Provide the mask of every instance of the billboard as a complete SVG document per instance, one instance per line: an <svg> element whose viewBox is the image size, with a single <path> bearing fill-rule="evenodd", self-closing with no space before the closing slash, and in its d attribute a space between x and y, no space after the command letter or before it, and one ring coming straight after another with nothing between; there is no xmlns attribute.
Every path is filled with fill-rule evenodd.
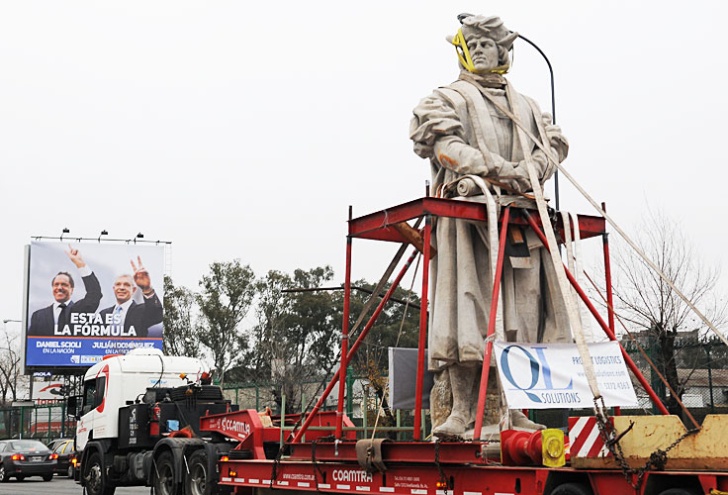
<svg viewBox="0 0 728 495"><path fill-rule="evenodd" d="M127 244L33 241L29 248L26 313L25 318L25 366L27 370L51 370L57 373L86 368L99 361L106 355L123 354L136 347L149 347L162 348L164 245L125 243Z"/></svg>

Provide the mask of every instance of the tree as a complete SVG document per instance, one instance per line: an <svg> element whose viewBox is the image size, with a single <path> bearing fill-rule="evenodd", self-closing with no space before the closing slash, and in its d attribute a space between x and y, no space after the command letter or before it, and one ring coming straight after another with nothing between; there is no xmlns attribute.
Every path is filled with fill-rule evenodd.
<svg viewBox="0 0 728 495"><path fill-rule="evenodd" d="M333 367L339 344L337 337L341 327L334 296L330 290L318 290L333 278L334 273L329 265L308 270L298 269L291 275L271 270L256 286L258 298L256 310L257 322L249 334L251 346L241 366L230 372L235 378L271 383L272 399L280 411L283 395L286 395L286 411L299 411L303 392L315 395L315 385L307 386L324 377Z"/></svg>
<svg viewBox="0 0 728 495"><path fill-rule="evenodd" d="M368 369L372 364L386 374L387 368L387 355L389 347L417 347L419 332L419 308L420 300L416 293L398 286L394 292L391 299L383 309L364 341L362 345L362 350L354 358L356 364L360 371ZM350 327L355 323L375 288L374 284L362 279L352 283L352 288L350 308ZM369 310L361 326L357 331L358 334L374 312L377 305L373 304ZM376 300L376 303L392 285L386 284ZM339 296L338 306L343 308L343 291Z"/></svg>
<svg viewBox="0 0 728 495"><path fill-rule="evenodd" d="M677 396L668 395L660 388L661 382L653 380L653 384L657 384L656 391L662 395L671 414L681 414L677 398L682 396L684 385L678 378L675 345L680 332L701 328L699 320L692 316L692 310L675 291L634 252L625 253L621 252L618 256L619 277L623 283L615 285L614 293L622 318L630 322L634 328L648 334L649 346L656 350L651 359ZM636 239L637 245L660 269L674 286L680 289L693 305L702 309L707 318L717 326L725 322L726 305L714 294L719 275L719 268L707 267L700 261L691 245L678 229L676 224L660 214L650 214Z"/></svg>
<svg viewBox="0 0 728 495"><path fill-rule="evenodd" d="M216 262L211 264L209 274L202 277L199 283L201 290L195 297L200 310L201 320L197 328L199 334L200 342L208 348L221 381L224 381L225 372L239 362L247 348L247 340L239 328L249 309L255 294L255 275L249 265L243 266L238 258L231 262Z"/></svg>
<svg viewBox="0 0 728 495"><path fill-rule="evenodd" d="M275 270L270 270L265 277L256 283L257 303L255 311L257 322L250 332L251 347L248 351L244 360L244 366L237 367L234 371L236 380L262 383L271 381L273 377L274 359L278 358L282 339L292 310L293 300L292 294L284 292L293 287L293 279L285 273Z"/></svg>
<svg viewBox="0 0 728 495"><path fill-rule="evenodd" d="M385 306L350 363L358 376L365 377L382 405L382 409L388 419L383 425L394 425L394 418L389 408L386 391L388 384L388 347L417 347L419 334L419 310L420 300L416 293L397 286L390 300ZM350 307L350 329L358 319L376 286L362 279L352 283ZM350 338L350 346L369 320L378 304L373 304L367 312L362 324ZM337 307L343 311L343 292L338 294ZM376 301L387 292L391 284L386 284Z"/></svg>
<svg viewBox="0 0 728 495"><path fill-rule="evenodd" d="M164 276L164 336L163 351L167 355L199 357L201 355L199 335L194 331L193 318L196 303L194 294L188 288L175 286L170 276Z"/></svg>
<svg viewBox="0 0 728 495"><path fill-rule="evenodd" d="M21 357L19 341L18 336L9 334L6 328L4 328L0 350L0 403L5 404L10 401L14 401L18 399L19 386L21 386L24 379L21 368Z"/></svg>
<svg viewBox="0 0 728 495"><path fill-rule="evenodd" d="M337 338L341 327L340 321L336 317L336 309L332 292L325 290L314 290L324 286L333 279L334 271L329 265L308 270L296 269L289 283L298 291L286 293L283 308L286 310L278 315L280 333L273 337L275 343L272 356L272 375L274 386L273 392L275 401L280 405L282 393L286 395L287 409L294 411L300 408L302 398L301 393L304 377L311 382L322 379L333 368L339 345Z"/></svg>

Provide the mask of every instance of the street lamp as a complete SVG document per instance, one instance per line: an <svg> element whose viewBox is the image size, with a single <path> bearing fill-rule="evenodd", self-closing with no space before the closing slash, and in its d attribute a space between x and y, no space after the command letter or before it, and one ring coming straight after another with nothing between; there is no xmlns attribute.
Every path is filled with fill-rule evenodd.
<svg viewBox="0 0 728 495"><path fill-rule="evenodd" d="M22 321L17 319L4 319L2 320L3 324L3 330L6 335L7 335L7 324L13 322L22 324Z"/></svg>

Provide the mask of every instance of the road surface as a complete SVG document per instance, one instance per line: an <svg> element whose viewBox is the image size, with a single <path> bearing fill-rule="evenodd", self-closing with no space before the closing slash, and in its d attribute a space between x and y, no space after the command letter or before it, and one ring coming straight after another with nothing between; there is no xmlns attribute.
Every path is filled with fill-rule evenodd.
<svg viewBox="0 0 728 495"><path fill-rule="evenodd" d="M0 495L82 495L82 488L72 480L64 476L62 477L56 475L53 480L49 482L45 482L39 477L26 478L23 482L18 482L14 477L9 481L4 483L0 483ZM149 495L150 491L150 487L120 487L116 489L115 495Z"/></svg>

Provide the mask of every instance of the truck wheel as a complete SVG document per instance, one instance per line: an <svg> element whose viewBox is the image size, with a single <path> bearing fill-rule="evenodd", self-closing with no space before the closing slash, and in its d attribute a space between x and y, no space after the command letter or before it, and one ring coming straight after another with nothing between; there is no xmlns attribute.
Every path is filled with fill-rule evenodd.
<svg viewBox="0 0 728 495"><path fill-rule="evenodd" d="M661 492L660 495L694 495L699 493L699 491L691 489L679 488L672 488Z"/></svg>
<svg viewBox="0 0 728 495"><path fill-rule="evenodd" d="M211 495L212 485L208 477L208 460L207 455L203 448L193 453L189 460L189 472L186 477L185 482L185 495Z"/></svg>
<svg viewBox="0 0 728 495"><path fill-rule="evenodd" d="M180 495L180 487L175 480L175 467L172 455L170 452L164 452L156 459L156 470L153 482L156 495Z"/></svg>
<svg viewBox="0 0 728 495"><path fill-rule="evenodd" d="M93 452L89 457L88 461L84 464L83 477L88 495L113 495L115 491L115 487L111 486L107 486L107 482L103 467L101 456L98 452Z"/></svg>
<svg viewBox="0 0 728 495"><path fill-rule="evenodd" d="M566 483L558 486L552 491L551 490L551 495L594 495L591 489L583 484L579 483Z"/></svg>

